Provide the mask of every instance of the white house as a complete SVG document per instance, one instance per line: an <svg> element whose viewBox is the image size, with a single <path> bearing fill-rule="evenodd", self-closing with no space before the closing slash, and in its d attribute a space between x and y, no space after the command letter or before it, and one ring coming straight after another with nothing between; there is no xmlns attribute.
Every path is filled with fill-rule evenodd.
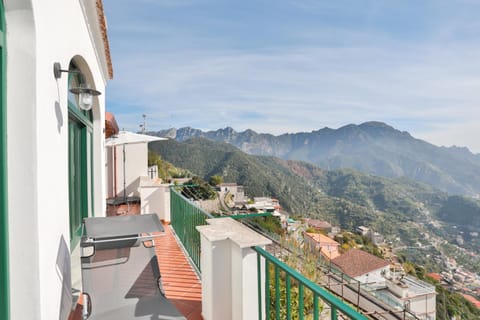
<svg viewBox="0 0 480 320"><path fill-rule="evenodd" d="M0 61L1 65L0 140L0 319L65 319L72 304L69 277L73 282L73 289L80 289L79 244L82 218L86 216L105 215L104 176L104 140L105 88L107 81L113 77L102 0L2 0L0 4ZM100 95L87 97L79 93L80 87L84 93L87 86L94 90L89 92Z"/></svg>
<svg viewBox="0 0 480 320"><path fill-rule="evenodd" d="M120 131L119 133L108 138L105 143L106 175L107 198L124 197L140 197L140 177L148 177L148 143L153 141L166 140L166 138L155 137L126 131Z"/></svg>
<svg viewBox="0 0 480 320"><path fill-rule="evenodd" d="M382 294L388 297L390 301L394 301L399 305L403 306L408 310L416 315L416 317L420 319L433 320L436 318L436 291L435 286L409 276L405 276L400 279L389 280L386 282L387 288L386 290L381 290Z"/></svg>
<svg viewBox="0 0 480 320"><path fill-rule="evenodd" d="M232 201L234 202L235 206L243 206L247 202L247 198L245 195L244 187L235 183L222 183L217 186L217 191L219 191L221 197L225 197L227 195L231 195L232 197Z"/></svg>
<svg viewBox="0 0 480 320"><path fill-rule="evenodd" d="M348 276L357 280L362 284L377 285L385 285L385 278L389 273L389 262L359 249L350 249L349 251L331 260L332 264L338 268Z"/></svg>
<svg viewBox="0 0 480 320"><path fill-rule="evenodd" d="M339 250L340 244L334 240L322 234L316 233L312 233L304 232L304 238L305 244L311 248L320 252L326 259L330 260L340 256Z"/></svg>

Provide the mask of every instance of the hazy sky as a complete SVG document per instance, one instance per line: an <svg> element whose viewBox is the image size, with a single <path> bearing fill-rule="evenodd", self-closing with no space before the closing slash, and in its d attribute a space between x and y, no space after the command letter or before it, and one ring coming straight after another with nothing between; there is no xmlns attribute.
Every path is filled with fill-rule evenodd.
<svg viewBox="0 0 480 320"><path fill-rule="evenodd" d="M326 126L335 128L352 123L358 124L370 120L382 121L437 145L468 146L473 152L480 152L480 1L474 0L411 0L371 1L307 0L104 0L115 76L107 85L107 110L114 113L121 128L137 131L143 114L147 114L147 130L154 130L186 126L211 130L230 126L239 131L250 128L258 132L281 133L317 130Z"/></svg>

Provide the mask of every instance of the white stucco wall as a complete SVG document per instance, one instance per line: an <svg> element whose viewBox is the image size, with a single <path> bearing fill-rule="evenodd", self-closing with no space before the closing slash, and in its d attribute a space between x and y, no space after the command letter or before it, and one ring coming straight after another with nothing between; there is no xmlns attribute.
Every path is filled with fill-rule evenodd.
<svg viewBox="0 0 480 320"><path fill-rule="evenodd" d="M382 272L387 275L389 271L389 266L386 266L386 267L375 270L360 276L354 278L357 280L362 283L367 284L367 283L376 284L385 283L385 279L383 275L382 277Z"/></svg>
<svg viewBox="0 0 480 320"><path fill-rule="evenodd" d="M108 197L119 196L123 196L123 191L126 190L126 196L139 196L140 177L146 177L148 174L148 143L136 143L132 144L120 145L112 147L107 147L105 153L108 155L107 170L110 174L107 175L108 182L107 183L108 188L107 193ZM116 176L116 186L115 183L115 174Z"/></svg>
<svg viewBox="0 0 480 320"><path fill-rule="evenodd" d="M221 320L225 319L240 320L258 319L258 270L263 280L265 276L263 272L264 268L257 269L257 253L251 249L255 246L263 247L271 243L271 241L234 220L230 218L222 219L208 219L206 225L196 227L201 236L202 299L202 317L206 320Z"/></svg>
<svg viewBox="0 0 480 320"><path fill-rule="evenodd" d="M436 309L436 294L431 294L429 295L419 296L409 299L404 300L409 302L410 310L416 314L422 319L426 319L431 320L435 319Z"/></svg>
<svg viewBox="0 0 480 320"><path fill-rule="evenodd" d="M95 191L94 210L97 215L104 215L104 163L103 142L105 82L107 75L101 71L105 69L99 65L98 55L92 43L81 4L95 5L94 0L51 0L47 1L27 0L4 0L6 17L7 67L8 200L10 255L10 287L11 319L58 319L61 290L61 281L56 269L56 259L61 237L69 243L68 150L68 114L67 99L68 77L65 73L60 80L55 80L53 73L53 62L60 62L63 69L68 69L69 62L75 57L82 71L93 86L103 93L94 104L94 184Z"/></svg>
<svg viewBox="0 0 480 320"><path fill-rule="evenodd" d="M167 222L171 222L170 213L170 184L157 184L153 182L148 179L144 179L149 181L142 181L140 186L141 208L141 214L152 213L156 213L160 220Z"/></svg>
<svg viewBox="0 0 480 320"><path fill-rule="evenodd" d="M105 193L107 198L112 198L116 196L115 191L116 186L114 185L116 184L114 166L115 152L115 148L111 147L105 147L105 178L106 178L104 187L105 189Z"/></svg>

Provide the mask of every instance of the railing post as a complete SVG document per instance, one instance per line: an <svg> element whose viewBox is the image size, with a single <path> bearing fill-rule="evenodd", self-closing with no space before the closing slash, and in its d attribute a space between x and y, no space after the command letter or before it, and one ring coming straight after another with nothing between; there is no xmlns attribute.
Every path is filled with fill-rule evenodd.
<svg viewBox="0 0 480 320"><path fill-rule="evenodd" d="M232 289L231 276L231 246L228 239L212 238L207 235L203 232L199 230L201 234L201 253L200 264L202 272L202 315L204 320L219 320L230 319L232 314L231 305L232 296L231 295Z"/></svg>
<svg viewBox="0 0 480 320"><path fill-rule="evenodd" d="M332 304L331 309L331 320L337 320L337 310Z"/></svg>
<svg viewBox="0 0 480 320"><path fill-rule="evenodd" d="M261 254L257 254L257 278L258 284L257 282L258 288L257 286L258 296L258 320L262 320L262 311L263 313L262 306L262 295L263 289L262 291L263 286L262 271L261 273L262 267L262 259L260 255Z"/></svg>
<svg viewBox="0 0 480 320"><path fill-rule="evenodd" d="M288 307L292 304L287 302L286 306L281 306L282 317L286 310L286 320L292 316L300 320L306 317L310 318L319 316L323 318L320 314L320 307L318 301L314 300L312 308L310 293L313 294L314 299L322 298L323 302L330 306L330 316L332 320L338 319L338 312L341 312L342 319L346 318L354 320L367 320L368 318L355 310L350 306L314 282L306 278L296 270L290 267L260 247L255 247L254 250L265 259L266 287L265 286L266 303L272 303L274 294L283 287L282 281L279 283L281 287L277 287L278 281L273 284L268 282L269 277L267 271L271 269L280 268L282 274L285 273L285 286L287 291L286 296L287 301L290 301L289 293L292 285L289 280L290 277L295 280L294 286L298 289L298 296L294 298L298 300L298 304L291 314ZM275 299L277 305L272 306L277 312L274 314L278 314L278 299ZM270 319L270 315L267 311L267 319ZM307 289L307 294L304 293Z"/></svg>
<svg viewBox="0 0 480 320"><path fill-rule="evenodd" d="M196 226L201 235L201 256L200 263L202 271L202 315L205 320L222 320L226 319L237 320L245 320L256 319L259 313L258 292L258 282L257 253L250 247L259 246L264 246L272 242L271 241L234 220L230 218L208 219L208 225Z"/></svg>

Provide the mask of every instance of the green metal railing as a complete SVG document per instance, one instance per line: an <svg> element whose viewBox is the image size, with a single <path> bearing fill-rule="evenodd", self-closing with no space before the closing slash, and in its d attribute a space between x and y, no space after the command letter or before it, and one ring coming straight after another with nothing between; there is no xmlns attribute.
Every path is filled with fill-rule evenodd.
<svg viewBox="0 0 480 320"><path fill-rule="evenodd" d="M319 319L320 314L324 315L326 305L328 305L331 320L337 320L339 312L350 319L359 320L367 320L368 318L358 312L344 302L281 261L260 247L251 248L257 252L259 319L285 319L289 320L296 319L300 320L307 319ZM197 206L190 200L183 196L177 187L173 186L170 193L171 215L171 225L197 269L200 271L200 235L195 226L206 225L206 219L216 218ZM264 263L264 270L261 269Z"/></svg>
<svg viewBox="0 0 480 320"><path fill-rule="evenodd" d="M350 319L359 320L367 320L368 318L361 314L338 298L327 291L278 259L260 247L252 248L257 252L258 286L259 319L297 319L301 320L306 319L319 319L320 314L324 311L329 310L330 314L330 319L336 320L339 312L344 316ZM264 266L264 277L262 280L262 259Z"/></svg>
<svg viewBox="0 0 480 320"><path fill-rule="evenodd" d="M172 185L170 195L171 224L176 234L182 243L198 271L201 271L200 264L200 235L195 226L206 225L206 219L214 218L211 214L198 207L191 201L182 195L180 191L177 190L175 186Z"/></svg>

